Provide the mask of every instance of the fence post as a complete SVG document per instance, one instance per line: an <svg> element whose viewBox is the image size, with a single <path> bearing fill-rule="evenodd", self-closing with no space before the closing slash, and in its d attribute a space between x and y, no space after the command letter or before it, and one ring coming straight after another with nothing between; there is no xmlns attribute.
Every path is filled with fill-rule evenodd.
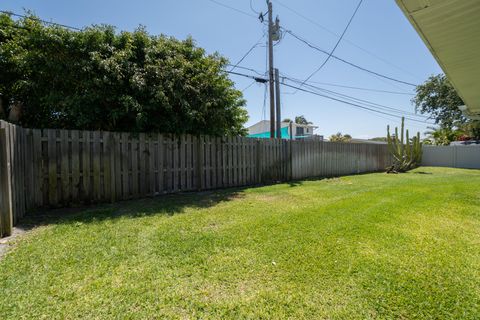
<svg viewBox="0 0 480 320"><path fill-rule="evenodd" d="M12 234L13 222L11 195L12 193L9 176L11 174L10 169L10 161L8 158L7 148L9 148L7 143L6 128L0 128L0 201L0 237L8 236Z"/></svg>

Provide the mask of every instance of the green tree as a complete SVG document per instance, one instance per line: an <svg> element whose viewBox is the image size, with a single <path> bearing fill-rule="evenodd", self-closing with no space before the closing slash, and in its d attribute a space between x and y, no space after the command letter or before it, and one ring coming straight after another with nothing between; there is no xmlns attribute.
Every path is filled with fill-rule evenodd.
<svg viewBox="0 0 480 320"><path fill-rule="evenodd" d="M429 130L425 132L426 138L426 144L437 145L449 145L453 141L457 141L463 133L459 130L453 130L447 127L442 127L438 128L434 127L428 127Z"/></svg>
<svg viewBox="0 0 480 320"><path fill-rule="evenodd" d="M339 132L335 134L330 136L329 139L329 141L334 142L350 142L352 139L351 135L347 134L345 134L345 135L340 132Z"/></svg>
<svg viewBox="0 0 480 320"><path fill-rule="evenodd" d="M9 117L14 113L19 115L18 122L25 127L159 132L222 135L244 135L246 131L243 126L248 118L242 93L235 89L225 70L227 60L217 53L207 54L190 38L180 41L170 37L149 35L142 27L133 32L116 32L112 26L93 26L78 32L41 24L33 16L15 21L3 13L0 17L0 88L4 117Z"/></svg>
<svg viewBox="0 0 480 320"><path fill-rule="evenodd" d="M448 79L445 75L439 74L440 75L431 76L424 84L420 85L416 88L416 96L411 100L415 105L417 110L423 114L429 114L438 126L437 128L432 128L439 133L433 134L432 129L427 133L434 143L447 144L455 139L465 136L465 138L469 138L480 139L480 121L467 119L462 113L458 107L464 104L454 88Z"/></svg>

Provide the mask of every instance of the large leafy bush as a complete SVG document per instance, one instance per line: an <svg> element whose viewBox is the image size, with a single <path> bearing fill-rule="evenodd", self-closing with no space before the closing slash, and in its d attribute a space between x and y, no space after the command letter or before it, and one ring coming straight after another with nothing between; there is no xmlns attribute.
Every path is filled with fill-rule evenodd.
<svg viewBox="0 0 480 320"><path fill-rule="evenodd" d="M4 118L11 112L21 110L18 122L27 127L130 131L154 131L170 133L183 133L221 135L236 135L246 133L242 126L248 118L241 92L235 89L224 70L227 60L216 53L208 55L189 38L182 42L170 37L149 35L143 27L133 32L116 32L112 26L93 26L80 31L72 31L64 28L44 25L32 17L16 20L4 14L0 16L0 88Z"/></svg>

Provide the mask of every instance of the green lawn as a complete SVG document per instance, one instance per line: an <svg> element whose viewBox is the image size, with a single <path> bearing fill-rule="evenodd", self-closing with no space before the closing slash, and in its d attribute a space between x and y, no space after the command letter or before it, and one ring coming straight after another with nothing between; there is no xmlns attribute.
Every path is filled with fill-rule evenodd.
<svg viewBox="0 0 480 320"><path fill-rule="evenodd" d="M369 318L392 319L480 319L480 171L436 168L420 168L407 174L389 175L381 173L246 189L161 197L87 210L61 219L50 218L47 224L24 237L0 262L0 319L77 319L227 318L276 319L290 318L363 319Z"/></svg>

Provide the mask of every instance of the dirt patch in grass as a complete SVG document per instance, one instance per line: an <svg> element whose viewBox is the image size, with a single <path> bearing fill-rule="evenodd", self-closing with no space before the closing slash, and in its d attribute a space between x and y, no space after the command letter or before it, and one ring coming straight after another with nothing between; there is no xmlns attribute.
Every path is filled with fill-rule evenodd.
<svg viewBox="0 0 480 320"><path fill-rule="evenodd" d="M27 232L31 231L33 227L28 225L23 226L15 227L13 229L12 235L7 237L1 238L0 239L0 261L7 253Z"/></svg>

